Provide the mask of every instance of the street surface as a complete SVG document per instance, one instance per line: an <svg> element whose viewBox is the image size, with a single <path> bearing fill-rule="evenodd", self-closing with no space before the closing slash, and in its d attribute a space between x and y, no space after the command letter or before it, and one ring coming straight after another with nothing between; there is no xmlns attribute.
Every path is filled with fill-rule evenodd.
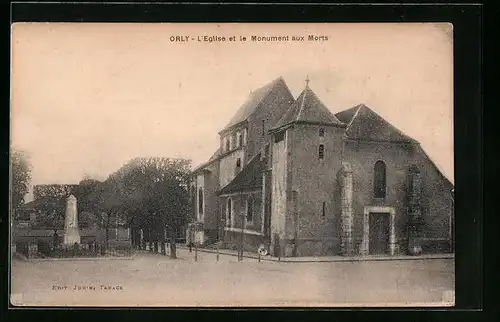
<svg viewBox="0 0 500 322"><path fill-rule="evenodd" d="M132 259L41 261L26 262L15 258L12 262L12 292L11 301L17 305L58 306L367 306L436 305L444 300L453 301L450 295L454 288L454 259L405 260L320 263L285 263L261 261L245 258L240 263L235 256L221 255L218 263L215 254L198 252L198 259L194 261L194 252L190 253L184 249L178 249L178 260L171 260L166 256L144 252L137 252Z"/></svg>

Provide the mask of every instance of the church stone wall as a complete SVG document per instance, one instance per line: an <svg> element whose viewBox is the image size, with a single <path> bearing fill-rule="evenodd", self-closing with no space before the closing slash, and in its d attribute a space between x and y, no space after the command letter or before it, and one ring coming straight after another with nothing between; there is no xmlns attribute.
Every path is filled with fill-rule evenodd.
<svg viewBox="0 0 500 322"><path fill-rule="evenodd" d="M421 244L424 252L444 251L451 248L451 227L453 204L452 194L450 190L452 189L452 185L440 175L435 167L427 157L422 152L417 150L415 153L415 162L421 174L422 180L422 199L421 203L424 225L422 232Z"/></svg>
<svg viewBox="0 0 500 322"><path fill-rule="evenodd" d="M237 159L240 158L241 160L240 172L242 168L245 161L244 158L244 153L243 149L238 149L223 157L220 161L220 168L219 172L220 188L223 188L233 180L238 172L236 167L237 163Z"/></svg>
<svg viewBox="0 0 500 322"><path fill-rule="evenodd" d="M408 241L407 191L408 167L412 159L411 153L405 145L399 144L368 142L346 141L344 153L344 159L352 165L353 197L353 215L354 219L353 234L353 239L355 252L361 253L364 228L364 206L382 206L393 207L395 210L395 224L394 222L396 241L396 252L403 252ZM375 163L380 160L383 161L386 167L386 196L384 200L374 199L374 169Z"/></svg>
<svg viewBox="0 0 500 322"><path fill-rule="evenodd" d="M196 173L193 177L190 190L191 192L191 205L194 219L199 222L203 223L203 242L207 242L209 243L217 240L218 236L218 230L217 232L218 223L219 199L217 193L219 190L219 162L213 162ZM203 209L201 213L199 211L199 189L203 188Z"/></svg>
<svg viewBox="0 0 500 322"><path fill-rule="evenodd" d="M285 85L277 85L269 95L265 99L248 119L248 141L245 156L246 160L248 160L256 154L263 145L270 141L270 136L268 132L278 121L287 110L294 99L290 92L286 89ZM262 135L262 122L264 119L264 135Z"/></svg>
<svg viewBox="0 0 500 322"><path fill-rule="evenodd" d="M287 149L288 133L285 133L283 140L272 144L272 178L271 183L272 187L271 210L271 220L270 224L271 242L271 251L273 254L278 251L278 246L279 240L276 240L276 237L283 238L285 233L285 217L287 209L286 200L287 202L286 195L287 161Z"/></svg>
<svg viewBox="0 0 500 322"><path fill-rule="evenodd" d="M429 161L415 153L411 146L399 143L345 141L344 160L352 165L353 191L353 215L354 219L353 240L356 250L361 251L361 245L363 237L363 219L365 206L386 206L395 208L395 221L396 253L407 253L408 239L408 194L409 172L410 166L416 163L422 170L423 185L422 198L422 212L425 224L422 228L425 235L431 238L431 241L443 242L433 238L439 237L446 238L448 230L450 208L448 202L451 197L449 190L444 189L446 184L436 171L432 171L432 166ZM382 160L386 166L386 196L384 200L374 199L374 165L377 160Z"/></svg>
<svg viewBox="0 0 500 322"><path fill-rule="evenodd" d="M341 168L341 139L344 128L296 124L290 132L289 140L291 145L290 150L291 188L289 192L289 199L293 205L287 215L288 231L287 239L295 240L296 252L291 256L336 255L340 250L340 187L337 180L337 175ZM319 144L324 146L324 159L319 159ZM319 128L326 130L323 138L319 136Z"/></svg>
<svg viewBox="0 0 500 322"><path fill-rule="evenodd" d="M206 168L210 171L205 172L204 176L205 190L204 188L205 200L204 205L205 209L204 216L204 228L209 236L206 236L210 239L214 239L217 235L218 219L218 211L219 207L218 203L219 199L217 195L219 188L219 166L218 162L215 162Z"/></svg>

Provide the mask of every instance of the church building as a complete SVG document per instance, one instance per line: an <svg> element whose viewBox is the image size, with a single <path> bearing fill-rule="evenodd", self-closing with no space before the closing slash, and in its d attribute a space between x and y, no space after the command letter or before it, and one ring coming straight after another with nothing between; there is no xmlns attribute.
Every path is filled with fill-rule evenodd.
<svg viewBox="0 0 500 322"><path fill-rule="evenodd" d="M308 82L296 100L282 77L252 92L227 125L219 132L220 144L217 150L207 162L194 169L190 186L194 223L191 227L197 227L197 241L204 244L222 242L226 248L238 248L242 245L245 250L255 252L263 244L273 256L292 257L296 256L367 255L394 255L442 252L451 252L453 245L453 185L439 170L417 142L400 131L368 107L362 104L334 114L321 101L309 86Z"/></svg>

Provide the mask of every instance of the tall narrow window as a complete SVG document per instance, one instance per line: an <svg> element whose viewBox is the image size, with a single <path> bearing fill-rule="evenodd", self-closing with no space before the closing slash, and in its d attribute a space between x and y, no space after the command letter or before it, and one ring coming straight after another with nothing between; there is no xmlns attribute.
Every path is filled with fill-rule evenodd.
<svg viewBox="0 0 500 322"><path fill-rule="evenodd" d="M236 162L236 166L237 168L241 167L241 158L237 158Z"/></svg>
<svg viewBox="0 0 500 322"><path fill-rule="evenodd" d="M231 227L232 225L232 202L231 198L228 198L226 208L226 225L227 227Z"/></svg>
<svg viewBox="0 0 500 322"><path fill-rule="evenodd" d="M201 214L203 213L203 190L200 186L198 193L198 213Z"/></svg>
<svg viewBox="0 0 500 322"><path fill-rule="evenodd" d="M374 197L377 198L385 198L386 194L386 166L384 162L379 160L375 163L374 170Z"/></svg>
<svg viewBox="0 0 500 322"><path fill-rule="evenodd" d="M228 137L226 137L225 140L225 150L226 152L230 150L230 142Z"/></svg>
<svg viewBox="0 0 500 322"><path fill-rule="evenodd" d="M246 220L248 223L252 223L253 221L253 204L254 202L252 197L250 196L248 200L247 201L247 209Z"/></svg>
<svg viewBox="0 0 500 322"><path fill-rule="evenodd" d="M191 203L193 214L196 210L196 190L195 186L192 186L191 189Z"/></svg>
<svg viewBox="0 0 500 322"><path fill-rule="evenodd" d="M324 128L320 128L319 131L319 135L320 137L324 137L325 133L325 132Z"/></svg>
<svg viewBox="0 0 500 322"><path fill-rule="evenodd" d="M324 159L324 146L325 145L321 144L320 143L318 153L318 157L320 160Z"/></svg>
<svg viewBox="0 0 500 322"><path fill-rule="evenodd" d="M265 120L262 120L262 126L261 124L262 130L262 137L266 136L265 135Z"/></svg>
<svg viewBox="0 0 500 322"><path fill-rule="evenodd" d="M247 144L247 140L248 130L245 128L243 132L243 145L246 145Z"/></svg>
<svg viewBox="0 0 500 322"><path fill-rule="evenodd" d="M238 147L242 147L243 145L243 136L241 132L238 132L237 137L238 135Z"/></svg>
<svg viewBox="0 0 500 322"><path fill-rule="evenodd" d="M325 217L326 213L326 202L323 202L322 205L322 217Z"/></svg>

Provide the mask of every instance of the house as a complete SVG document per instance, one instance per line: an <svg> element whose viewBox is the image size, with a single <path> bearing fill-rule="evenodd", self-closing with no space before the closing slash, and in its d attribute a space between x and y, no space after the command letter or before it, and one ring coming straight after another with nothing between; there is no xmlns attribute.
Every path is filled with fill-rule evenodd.
<svg viewBox="0 0 500 322"><path fill-rule="evenodd" d="M451 250L453 230L453 186L426 154L418 142L403 133L368 107L362 104L334 114L321 101L308 84L295 100L282 77L253 92L226 126L219 132L220 146L211 158L193 171L190 187L195 222L192 226L196 231L196 241L207 244L219 241L230 247L256 251L259 245L265 245L273 255L288 256L365 255L374 254L393 255L411 253L447 252Z"/></svg>

